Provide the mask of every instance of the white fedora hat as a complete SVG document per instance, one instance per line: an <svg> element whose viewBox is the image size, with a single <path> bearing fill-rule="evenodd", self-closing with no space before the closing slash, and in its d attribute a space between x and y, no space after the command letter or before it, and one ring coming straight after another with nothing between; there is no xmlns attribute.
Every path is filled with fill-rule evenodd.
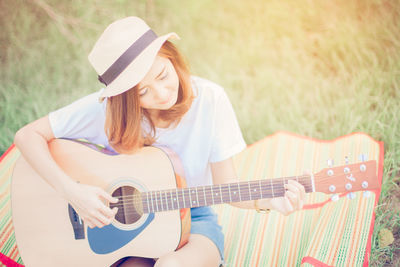
<svg viewBox="0 0 400 267"><path fill-rule="evenodd" d="M114 22L107 27L95 44L88 57L89 61L96 71L98 75L99 80L107 86L100 96L100 101L106 97L114 96L122 93L130 89L139 83L147 73L152 65L159 50L166 40L170 38L180 38L177 34L173 32L158 37L144 21L137 17L127 17Z"/></svg>

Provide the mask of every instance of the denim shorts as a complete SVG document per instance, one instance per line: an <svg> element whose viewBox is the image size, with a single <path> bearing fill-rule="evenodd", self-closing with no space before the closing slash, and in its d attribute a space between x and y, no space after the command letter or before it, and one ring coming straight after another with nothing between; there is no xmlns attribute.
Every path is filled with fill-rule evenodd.
<svg viewBox="0 0 400 267"><path fill-rule="evenodd" d="M215 244L219 251L221 258L221 266L224 266L224 236L222 232L222 227L218 224L218 220L217 215L211 208L206 206L207 207L203 207L191 208L191 229L190 234L199 234L207 237Z"/></svg>

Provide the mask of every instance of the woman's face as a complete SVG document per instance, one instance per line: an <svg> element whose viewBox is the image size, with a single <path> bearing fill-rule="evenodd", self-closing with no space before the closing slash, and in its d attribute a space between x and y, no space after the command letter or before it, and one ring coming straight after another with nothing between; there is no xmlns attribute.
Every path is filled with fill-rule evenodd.
<svg viewBox="0 0 400 267"><path fill-rule="evenodd" d="M147 109L150 113L159 111L160 110L167 110L173 106L176 102L178 97L179 79L172 62L167 58L158 55L149 71L139 84L137 87L140 99L140 104L142 108Z"/></svg>

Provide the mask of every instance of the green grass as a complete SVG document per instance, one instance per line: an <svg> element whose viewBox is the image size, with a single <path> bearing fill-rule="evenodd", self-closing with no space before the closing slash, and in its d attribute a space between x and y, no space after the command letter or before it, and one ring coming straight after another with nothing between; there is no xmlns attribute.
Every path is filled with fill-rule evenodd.
<svg viewBox="0 0 400 267"><path fill-rule="evenodd" d="M331 139L360 130L385 143L384 183L378 207L372 245L371 266L380 266L384 264L399 264L400 230L399 206L400 150L400 2L372 0L356 1L321 1L317 0L301 1L256 0L252 1L229 0L213 1L209 0L165 1L98 1L14 0L0 3L0 53L2 65L0 75L0 154L12 144L14 133L23 125L82 96L100 88L96 74L87 60L87 56L95 41L107 25L116 19L130 15L143 17L159 34L176 31L182 39L176 43L189 61L193 73L221 84L226 90L235 108L246 142L250 144L279 130L283 130L320 139ZM389 228L395 234L395 243L385 248L380 248L377 236L381 228ZM46 8L42 3L47 3L51 10Z"/></svg>

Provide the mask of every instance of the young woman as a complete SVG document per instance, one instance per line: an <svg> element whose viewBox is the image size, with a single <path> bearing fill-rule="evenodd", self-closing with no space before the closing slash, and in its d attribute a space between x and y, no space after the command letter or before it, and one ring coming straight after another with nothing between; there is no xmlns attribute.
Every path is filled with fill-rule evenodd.
<svg viewBox="0 0 400 267"><path fill-rule="evenodd" d="M145 145L166 145L177 153L182 161L188 186L230 183L238 181L231 158L246 147L231 104L223 88L207 80L191 75L181 55L169 39L178 35L171 33L158 37L144 21L136 17L128 17L110 24L100 37L89 55L89 61L99 75L99 80L105 84L104 88L25 126L16 133L15 143L26 159L45 181L70 203L89 227L102 227L112 222L116 213L116 209L111 209L103 204L103 200L116 204L116 199L102 189L94 186L76 183L62 171L52 158L48 148L48 142L55 138L84 138L93 143L101 144L110 150L119 153L133 153ZM223 246L224 238L215 213L209 207L191 208L192 223L191 233L188 243L178 250L156 259L136 258L122 259L112 266L218 266L223 263ZM295 181L290 181L286 186L287 191L285 197L267 200L241 202L231 204L241 208L263 210L274 209L286 215L302 208L305 197L304 187Z"/></svg>

